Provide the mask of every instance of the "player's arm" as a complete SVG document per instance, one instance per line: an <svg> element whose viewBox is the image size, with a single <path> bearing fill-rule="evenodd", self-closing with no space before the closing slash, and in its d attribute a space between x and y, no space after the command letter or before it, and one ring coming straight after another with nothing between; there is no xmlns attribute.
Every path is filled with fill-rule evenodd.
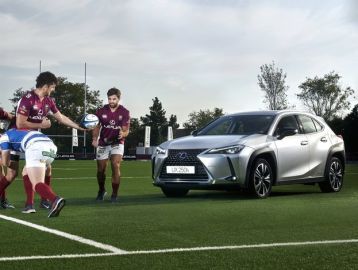
<svg viewBox="0 0 358 270"><path fill-rule="evenodd" d="M129 133L130 129L130 118L129 113L128 113L125 118L124 123L124 124L121 128L120 132L119 133L119 139L127 137Z"/></svg>
<svg viewBox="0 0 358 270"><path fill-rule="evenodd" d="M7 167L11 166L10 165L10 147L9 138L7 134L5 132L0 138L0 144L2 164Z"/></svg>
<svg viewBox="0 0 358 270"><path fill-rule="evenodd" d="M1 113L0 114L1 119L4 119L11 120L15 117L12 113L5 111L1 108L0 109Z"/></svg>
<svg viewBox="0 0 358 270"><path fill-rule="evenodd" d="M92 146L94 147L98 147L98 141L100 130L100 125L97 125L92 131Z"/></svg>
<svg viewBox="0 0 358 270"><path fill-rule="evenodd" d="M51 123L49 119L45 118L43 120L41 123L33 123L28 121L28 116L25 116L21 114L18 114L16 118L16 127L19 129L45 129L51 127Z"/></svg>
<svg viewBox="0 0 358 270"><path fill-rule="evenodd" d="M120 139L123 138L127 137L129 135L130 127L129 125L125 126L122 126L122 127L119 133L119 137Z"/></svg>
<svg viewBox="0 0 358 270"><path fill-rule="evenodd" d="M59 111L58 111L54 114L53 115L58 122L66 126L80 130L85 131L87 130L81 127L76 123L71 120L71 119L64 115Z"/></svg>

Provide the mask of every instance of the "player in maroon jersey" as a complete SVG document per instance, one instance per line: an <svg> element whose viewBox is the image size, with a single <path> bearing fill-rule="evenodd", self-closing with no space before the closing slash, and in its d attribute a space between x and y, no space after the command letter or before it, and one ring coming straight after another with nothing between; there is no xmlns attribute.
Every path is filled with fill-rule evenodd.
<svg viewBox="0 0 358 270"><path fill-rule="evenodd" d="M97 110L96 114L99 119L99 124L93 131L92 145L97 148L96 156L97 162L97 178L99 189L96 200L100 201L104 200L104 196L106 195L105 182L106 177L105 173L108 161L110 158L112 171L112 189L111 202L117 202L118 191L120 183L120 165L122 160L124 149L124 142L129 133L130 119L129 111L119 103L121 95L120 89L112 88L107 91L108 104Z"/></svg>
<svg viewBox="0 0 358 270"><path fill-rule="evenodd" d="M16 178L17 174L17 167L14 167L14 165L18 165L18 162L17 164L13 162L14 155L10 155L10 159L12 160L10 167L7 169L7 173L5 177L2 161L0 156L0 179L3 179L10 183ZM8 128L4 126L9 126L15 119L14 115L6 111L2 108L0 106L0 117L1 125L0 129L5 130ZM0 208L7 209L11 209L16 208L7 200L5 191L3 191L0 195ZM1 150L0 153L1 155Z"/></svg>
<svg viewBox="0 0 358 270"><path fill-rule="evenodd" d="M51 127L51 121L46 117L51 113L58 122L69 127L81 130L85 130L59 111L54 101L50 96L57 86L57 77L49 71L40 73L36 80L36 89L33 90L24 95L20 100L18 104L16 118L16 126L20 129L45 129ZM33 187L29 179L28 175L23 173L24 186L27 197L25 208L22 212L25 213L33 213L37 211L33 208L34 199L34 194ZM51 182L51 167L50 165L46 171L45 182L49 186ZM40 207L49 209L50 205L43 197L40 204Z"/></svg>

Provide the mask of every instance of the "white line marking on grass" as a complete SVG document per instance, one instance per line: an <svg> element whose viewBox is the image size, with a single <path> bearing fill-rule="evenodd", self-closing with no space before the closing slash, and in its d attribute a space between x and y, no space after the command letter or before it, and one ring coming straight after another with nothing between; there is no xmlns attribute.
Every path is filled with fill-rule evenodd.
<svg viewBox="0 0 358 270"><path fill-rule="evenodd" d="M15 261L34 260L54 259L79 258L87 258L92 257L111 256L115 256L122 255L122 253L91 253L89 254L68 254L58 255L54 255L44 256L46 255L40 256L28 256L8 257L0 257L0 261Z"/></svg>
<svg viewBox="0 0 358 270"><path fill-rule="evenodd" d="M94 176L95 177L91 176L87 177L54 177L51 179L58 180L74 180L91 179L98 179ZM137 179L150 178L151 180L151 176L145 175L147 176L121 176L121 179ZM358 173L346 173L346 175L357 175ZM23 180L21 179L19 178L19 180ZM68 169L71 170L73 169Z"/></svg>
<svg viewBox="0 0 358 270"><path fill-rule="evenodd" d="M66 170L73 171L78 170L78 168L64 168L58 167L54 167L51 169L58 170L65 170L68 171Z"/></svg>
<svg viewBox="0 0 358 270"><path fill-rule="evenodd" d="M270 248L292 246L320 245L337 244L341 244L358 243L358 239L347 239L345 240L329 240L317 241L295 242L281 243L261 244L243 245L221 246L204 247L182 248L151 250L126 251L122 250L121 252L103 253L81 254L69 254L46 256L34 256L12 257L0 257L0 261L12 261L27 260L50 259L80 258L111 256L135 255L148 254L157 254L174 253L183 252L202 251L206 251L242 249L265 248Z"/></svg>
<svg viewBox="0 0 358 270"><path fill-rule="evenodd" d="M91 179L97 179L96 176L87 176L89 177L83 176L85 177L81 176L83 177L54 177L51 179L58 180L74 180ZM143 176L121 176L121 179L137 179L150 178L151 180L151 176L147 175ZM344 173L347 175L358 175L358 173ZM16 180L22 180L22 178L16 178ZM71 170L73 169L69 169L67 170Z"/></svg>
<svg viewBox="0 0 358 270"><path fill-rule="evenodd" d="M48 228L44 226L39 225L18 219L10 217L4 215L0 215L0 218L6 220L23 225L29 227L45 232L59 236L65 238L82 243L83 244L89 245L103 250L112 252L118 254L126 253L126 251L122 250L110 245L105 244L88 239L75 235L64 232L57 230Z"/></svg>
<svg viewBox="0 0 358 270"><path fill-rule="evenodd" d="M348 239L346 240L331 240L317 241L295 242L280 243L262 244L243 245L221 246L204 247L182 248L167 249L157 250L149 250L129 251L124 255L145 254L168 253L181 252L196 251L219 250L245 249L260 248L280 247L291 246L297 246L316 245L339 244L358 243L358 239Z"/></svg>

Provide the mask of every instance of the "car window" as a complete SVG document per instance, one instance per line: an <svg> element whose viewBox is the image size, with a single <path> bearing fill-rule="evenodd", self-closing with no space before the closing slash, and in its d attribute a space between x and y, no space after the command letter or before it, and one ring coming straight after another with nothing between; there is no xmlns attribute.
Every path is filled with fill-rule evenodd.
<svg viewBox="0 0 358 270"><path fill-rule="evenodd" d="M274 135L276 135L280 134L283 130L292 129L297 129L299 132L299 128L298 123L295 116L293 115L289 115L291 116L286 116L281 119L278 124L274 133Z"/></svg>
<svg viewBox="0 0 358 270"><path fill-rule="evenodd" d="M299 119L302 125L303 129L306 134L316 132L316 128L312 118L304 115L299 115Z"/></svg>
<svg viewBox="0 0 358 270"><path fill-rule="evenodd" d="M198 136L205 135L242 135L263 134L267 134L268 130L272 123L274 117L270 115L239 115L235 116L230 116L222 117L210 123L205 127L200 130L197 134Z"/></svg>
<svg viewBox="0 0 358 270"><path fill-rule="evenodd" d="M315 125L317 131L319 131L323 130L323 128L322 124L320 124L317 120L313 119L312 119Z"/></svg>
<svg viewBox="0 0 358 270"><path fill-rule="evenodd" d="M224 121L217 123L219 124L214 127L216 128L213 128L207 131L206 135L219 135L228 134L231 126L232 126L232 119L230 118L226 120L228 121Z"/></svg>

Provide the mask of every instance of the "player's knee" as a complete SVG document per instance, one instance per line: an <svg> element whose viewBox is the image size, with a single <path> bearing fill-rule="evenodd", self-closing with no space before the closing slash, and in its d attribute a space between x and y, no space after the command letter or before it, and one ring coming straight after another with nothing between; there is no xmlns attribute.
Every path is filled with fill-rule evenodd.
<svg viewBox="0 0 358 270"><path fill-rule="evenodd" d="M15 179L18 175L18 171L12 171L8 173L8 178L11 183L14 179L15 181Z"/></svg>
<svg viewBox="0 0 358 270"><path fill-rule="evenodd" d="M6 176L8 180L9 178L10 183L11 182L16 178L18 174L18 170L12 169L9 168L7 171Z"/></svg>

